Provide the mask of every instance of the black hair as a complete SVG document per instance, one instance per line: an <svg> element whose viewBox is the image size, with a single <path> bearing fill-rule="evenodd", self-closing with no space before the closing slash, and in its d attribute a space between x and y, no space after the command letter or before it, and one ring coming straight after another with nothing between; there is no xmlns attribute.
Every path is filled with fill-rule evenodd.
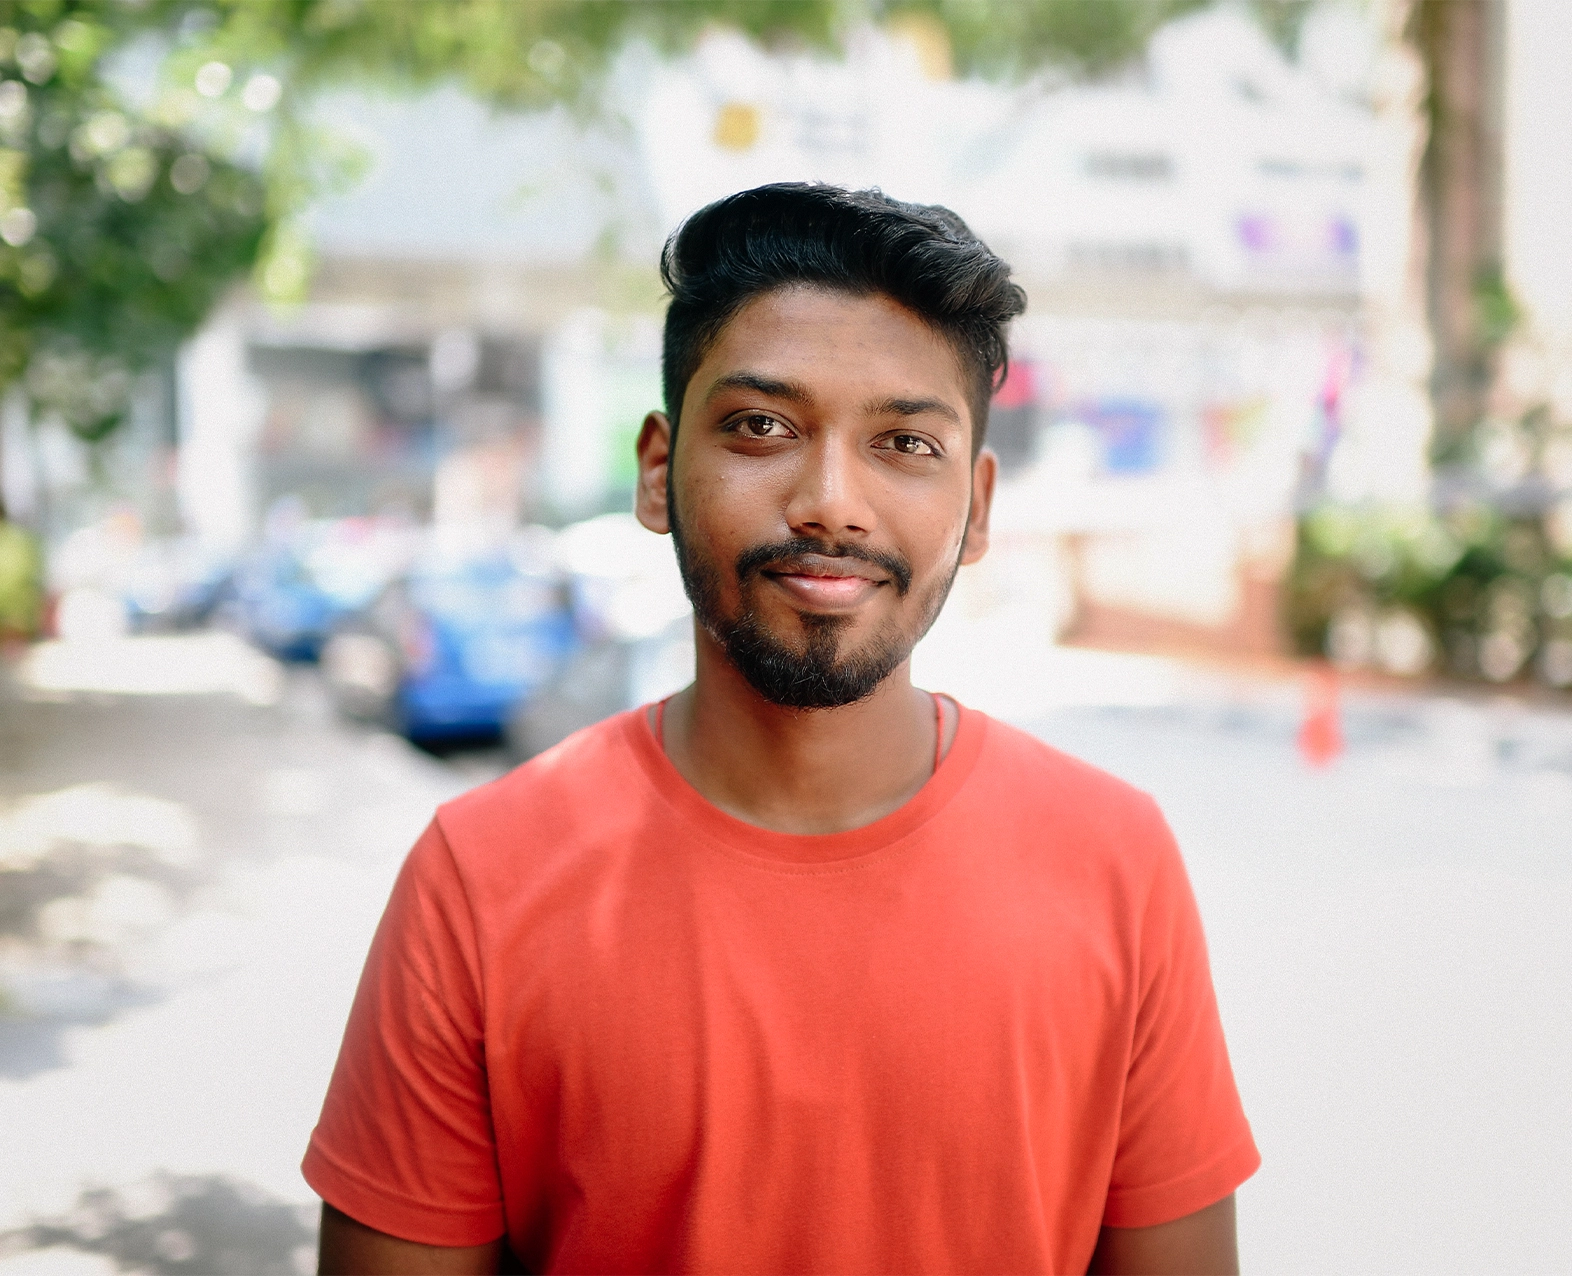
<svg viewBox="0 0 1572 1276"><path fill-rule="evenodd" d="M668 417L675 431L687 385L722 330L742 306L759 295L790 284L818 285L857 295L884 294L921 317L951 343L969 380L973 454L983 444L990 400L1008 364L1006 325L1026 308L1025 292L1009 279L1010 267L987 248L955 213L941 206L899 202L876 190L852 191L826 184L783 183L762 186L717 200L690 216L667 241L661 256L661 275L671 296L663 337L663 390Z"/></svg>

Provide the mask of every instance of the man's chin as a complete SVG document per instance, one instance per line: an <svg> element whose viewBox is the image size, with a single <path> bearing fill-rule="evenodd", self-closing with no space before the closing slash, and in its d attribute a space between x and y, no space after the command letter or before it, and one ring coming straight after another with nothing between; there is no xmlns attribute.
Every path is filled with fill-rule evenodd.
<svg viewBox="0 0 1572 1276"><path fill-rule="evenodd" d="M821 709L845 707L869 698L909 654L909 647L897 642L867 642L850 651L842 633L844 617L818 617L802 625L802 634L782 637L750 615L735 622L707 627L723 648L728 659L760 696L774 705L797 709Z"/></svg>

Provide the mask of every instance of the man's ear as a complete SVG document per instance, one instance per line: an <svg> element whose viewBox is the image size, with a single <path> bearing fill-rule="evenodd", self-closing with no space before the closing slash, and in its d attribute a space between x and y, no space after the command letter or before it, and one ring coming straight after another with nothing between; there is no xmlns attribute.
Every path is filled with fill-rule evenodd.
<svg viewBox="0 0 1572 1276"><path fill-rule="evenodd" d="M962 565L974 563L981 559L988 550L990 517L998 470L997 455L985 445L979 452L973 464L971 504L960 561Z"/></svg>
<svg viewBox="0 0 1572 1276"><path fill-rule="evenodd" d="M672 431L666 414L657 411L649 413L644 420L636 444L638 472L634 511L639 522L653 532L664 534L671 530L667 505L667 475L671 457Z"/></svg>

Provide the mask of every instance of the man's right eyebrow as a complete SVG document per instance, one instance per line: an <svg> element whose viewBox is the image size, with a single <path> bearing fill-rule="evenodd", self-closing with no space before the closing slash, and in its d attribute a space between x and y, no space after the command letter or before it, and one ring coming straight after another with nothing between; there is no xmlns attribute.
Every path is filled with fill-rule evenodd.
<svg viewBox="0 0 1572 1276"><path fill-rule="evenodd" d="M799 382L779 379L747 371L738 371L721 376L711 386L705 397L706 403L727 389L742 389L751 390L770 397L801 405L811 401L811 395L806 386Z"/></svg>

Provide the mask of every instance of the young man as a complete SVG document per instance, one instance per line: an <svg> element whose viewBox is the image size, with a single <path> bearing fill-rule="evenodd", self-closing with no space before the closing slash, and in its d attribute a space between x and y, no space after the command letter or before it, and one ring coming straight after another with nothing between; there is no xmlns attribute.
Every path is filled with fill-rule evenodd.
<svg viewBox="0 0 1572 1276"><path fill-rule="evenodd" d="M651 413L639 438L638 518L672 537L696 616L696 681L672 699L593 726L504 778L443 807L405 865L373 947L304 1173L324 1199L322 1267L329 1272L494 1271L513 1256L528 1270L574 1272L1233 1272L1233 1191L1259 1164L1238 1100L1219 1025L1199 920L1176 846L1151 799L1015 730L910 685L909 653L939 612L958 568L984 554L997 463L982 444L990 395L1005 363L1005 326L1025 305L1006 268L950 212L822 186L776 185L722 199L691 218L666 248L665 414Z"/></svg>

